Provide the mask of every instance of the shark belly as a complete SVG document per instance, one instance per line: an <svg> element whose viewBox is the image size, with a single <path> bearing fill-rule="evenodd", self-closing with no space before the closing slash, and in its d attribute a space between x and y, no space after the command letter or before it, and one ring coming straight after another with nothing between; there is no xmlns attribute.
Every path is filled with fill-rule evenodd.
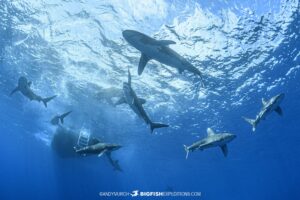
<svg viewBox="0 0 300 200"><path fill-rule="evenodd" d="M104 151L105 149L104 145L102 144L95 144L97 145L88 146L81 149L77 151L78 153L93 154L98 154Z"/></svg>
<svg viewBox="0 0 300 200"><path fill-rule="evenodd" d="M22 94L31 100L37 100L38 98L36 97L38 97L31 89L27 88L21 88L20 90Z"/></svg>
<svg viewBox="0 0 300 200"><path fill-rule="evenodd" d="M148 58L155 60L163 64L179 69L183 68L181 60L183 58L175 52L169 48L164 46L158 46L150 45L148 46L138 46L140 47L136 49L140 50L143 53L148 56Z"/></svg>
<svg viewBox="0 0 300 200"><path fill-rule="evenodd" d="M200 150L202 150L210 148L217 146L219 146L217 144L213 143L207 143L205 144L204 144L200 146L199 147Z"/></svg>
<svg viewBox="0 0 300 200"><path fill-rule="evenodd" d="M218 139L214 138L216 139L208 139L206 142L199 146L199 149L203 150L206 149L216 147L222 146L226 144L227 142L223 140Z"/></svg>
<svg viewBox="0 0 300 200"><path fill-rule="evenodd" d="M127 103L136 114L141 118L148 124L150 123L150 120L141 104L140 104L138 99L136 95L132 89L128 87L123 87L124 96Z"/></svg>
<svg viewBox="0 0 300 200"><path fill-rule="evenodd" d="M143 107L140 103L136 103L138 102L138 100L136 97L134 104L131 106L132 108L138 116L144 120L146 124L150 124L151 122L148 116Z"/></svg>

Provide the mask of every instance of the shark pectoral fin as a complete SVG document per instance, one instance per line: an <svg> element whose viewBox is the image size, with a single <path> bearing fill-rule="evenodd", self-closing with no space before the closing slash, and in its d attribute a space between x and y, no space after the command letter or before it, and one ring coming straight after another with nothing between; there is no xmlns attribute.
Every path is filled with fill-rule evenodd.
<svg viewBox="0 0 300 200"><path fill-rule="evenodd" d="M212 136L216 134L215 133L211 128L207 128L207 134L208 136Z"/></svg>
<svg viewBox="0 0 300 200"><path fill-rule="evenodd" d="M228 148L226 144L221 146L220 147L225 157L227 157L228 152Z"/></svg>
<svg viewBox="0 0 300 200"><path fill-rule="evenodd" d="M16 87L12 92L11 90L10 96L12 96L15 92L19 91L19 87Z"/></svg>
<svg viewBox="0 0 300 200"><path fill-rule="evenodd" d="M100 141L102 140L97 139L99 138L94 137L92 138L91 138L89 143L92 145L94 145L102 142Z"/></svg>
<svg viewBox="0 0 300 200"><path fill-rule="evenodd" d="M281 107L278 106L275 110L275 112L277 112L281 117L283 114Z"/></svg>
<svg viewBox="0 0 300 200"><path fill-rule="evenodd" d="M159 39L158 44L164 46L174 44L176 44L176 42L171 40L160 40Z"/></svg>
<svg viewBox="0 0 300 200"><path fill-rule="evenodd" d="M141 75L147 63L150 59L148 56L143 53L142 52L141 57L139 62L138 71L138 75Z"/></svg>
<svg viewBox="0 0 300 200"><path fill-rule="evenodd" d="M264 107L267 103L264 98L262 98L262 103Z"/></svg>
<svg viewBox="0 0 300 200"><path fill-rule="evenodd" d="M189 153L189 151L188 146L184 145L183 146L186 153L186 159L188 159Z"/></svg>
<svg viewBox="0 0 300 200"><path fill-rule="evenodd" d="M107 150L106 150L102 151L102 152L98 154L98 157L101 157L105 152L106 154Z"/></svg>
<svg viewBox="0 0 300 200"><path fill-rule="evenodd" d="M141 104L145 104L146 102L146 100L142 98L138 98L138 99Z"/></svg>
<svg viewBox="0 0 300 200"><path fill-rule="evenodd" d="M27 84L28 84L28 87L31 87L32 83L30 80Z"/></svg>

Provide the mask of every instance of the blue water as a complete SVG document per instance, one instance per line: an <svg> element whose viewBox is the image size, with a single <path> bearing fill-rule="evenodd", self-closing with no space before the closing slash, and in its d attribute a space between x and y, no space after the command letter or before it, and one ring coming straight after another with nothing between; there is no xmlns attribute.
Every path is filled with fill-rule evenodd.
<svg viewBox="0 0 300 200"><path fill-rule="evenodd" d="M300 31L299 0L229 1L222 0L202 1L158 0L154 1L115 0L111 1L83 0L0 0L0 131L1 135L0 156L0 200L31 199L103 199L98 192L113 191L163 191L167 190L201 192L202 196L193 199L263 200L300 199L299 187L300 183L300 105ZM122 144L123 148L113 153L113 158L119 160L123 172L115 172L105 157L84 157L62 158L52 149L51 142L57 128L48 122L54 115L69 110L74 112L67 118L64 127L78 133L84 125L95 135L106 141ZM140 53L121 38L124 29L134 29L159 39L175 40L176 44L170 47L187 59L203 73L206 87L198 89L197 80L192 74L185 72L181 75L174 69L154 61L149 62L142 76L136 75ZM97 98L98 88L122 87L122 82L127 80L127 67L132 71L133 87L138 95L146 99L145 109L153 120L170 124L170 128L158 129L152 136L148 127L125 105L115 108ZM232 132L238 137L228 145L229 153L226 159L218 147L192 153L186 161L183 144L189 145L206 135L207 126L218 132ZM257 127L255 134L241 116L254 117L261 108L261 98L268 99L279 93L286 93L282 103L283 117L273 113ZM25 76L33 82L32 89L42 96L59 95L46 108L37 102L30 101L18 93L10 98L9 93L14 89L20 76ZM131 197L109 197L105 199L135 199ZM189 199L176 196L169 199Z"/></svg>

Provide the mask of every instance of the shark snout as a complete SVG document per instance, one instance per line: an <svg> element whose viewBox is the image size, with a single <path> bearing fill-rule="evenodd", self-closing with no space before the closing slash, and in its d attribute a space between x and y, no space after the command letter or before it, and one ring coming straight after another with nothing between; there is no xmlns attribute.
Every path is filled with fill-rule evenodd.
<svg viewBox="0 0 300 200"><path fill-rule="evenodd" d="M26 86L28 83L28 81L25 77L21 76L18 81L18 85L21 86Z"/></svg>
<svg viewBox="0 0 300 200"><path fill-rule="evenodd" d="M284 93L280 93L277 98L278 99L281 101L284 99L285 95Z"/></svg>
<svg viewBox="0 0 300 200"><path fill-rule="evenodd" d="M133 37L135 37L138 33L138 32L131 30L124 30L122 33L123 37L127 40L129 40Z"/></svg>
<svg viewBox="0 0 300 200"><path fill-rule="evenodd" d="M117 150L123 147L120 145L116 145L118 144L112 146L113 151L114 150Z"/></svg>
<svg viewBox="0 0 300 200"><path fill-rule="evenodd" d="M233 134L232 133L229 137L230 141L234 140L237 136Z"/></svg>
<svg viewBox="0 0 300 200"><path fill-rule="evenodd" d="M233 140L237 137L235 134L227 134L225 138L225 141L229 142Z"/></svg>

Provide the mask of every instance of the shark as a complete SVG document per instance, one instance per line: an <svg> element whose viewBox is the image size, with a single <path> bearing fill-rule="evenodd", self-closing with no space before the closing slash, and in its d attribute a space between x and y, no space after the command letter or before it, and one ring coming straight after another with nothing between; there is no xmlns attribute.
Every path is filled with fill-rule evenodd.
<svg viewBox="0 0 300 200"><path fill-rule="evenodd" d="M51 120L50 123L53 125L58 125L60 121L62 125L64 122L64 118L69 115L72 111L69 111L63 114L54 116Z"/></svg>
<svg viewBox="0 0 300 200"><path fill-rule="evenodd" d="M94 155L98 155L98 157L100 157L104 154L107 153L111 153L111 152L119 149L123 146L117 144L113 144L101 142L99 139L98 141L93 144L80 148L74 148L76 152L77 153L83 155L91 154Z"/></svg>
<svg viewBox="0 0 300 200"><path fill-rule="evenodd" d="M262 100L262 107L259 113L257 114L255 119L252 119L244 117L243 118L245 121L252 125L252 131L255 132L257 125L262 121L260 120L265 120L267 116L271 114L274 111L280 115L281 117L283 114L283 112L280 106L281 103L285 96L284 92L279 94L273 97L270 100L266 101L263 97Z"/></svg>
<svg viewBox="0 0 300 200"><path fill-rule="evenodd" d="M111 153L121 148L122 146L118 144L113 144L101 142L100 140L96 138L92 138L90 144L87 146L79 148L78 147L74 147L75 152L81 155L82 155L86 156L87 154L92 155L98 155L98 157L100 157L105 154L106 155L108 159L110 164L112 165L114 170L122 172L123 171L119 164L119 161L117 160L113 160L111 156Z"/></svg>
<svg viewBox="0 0 300 200"><path fill-rule="evenodd" d="M141 52L141 56L139 61L138 70L138 75L141 75L144 69L148 62L152 59L171 67L176 68L180 74L184 71L188 71L200 77L203 86L203 81L202 74L199 70L190 63L183 57L169 47L169 45L176 44L176 42L169 40L157 40L147 35L137 31L133 30L125 30L121 33L127 42Z"/></svg>
<svg viewBox="0 0 300 200"><path fill-rule="evenodd" d="M128 104L133 111L142 119L143 119L145 123L150 125L151 133L153 133L153 130L157 128L169 127L169 125L165 124L152 122L152 121L147 114L144 108L143 109L143 104L147 101L141 98L138 98L136 94L131 85L131 76L129 68L128 71L128 82L124 82L123 85L123 95L118 102L120 103L124 102Z"/></svg>
<svg viewBox="0 0 300 200"><path fill-rule="evenodd" d="M228 150L227 143L231 142L232 140L236 138L236 136L235 134L227 133L220 133L216 134L211 128L207 128L207 137L196 142L189 146L183 145L186 152L186 159L188 158L189 152L192 152L196 150L202 150L214 147L220 147L225 157L227 157L228 153Z"/></svg>
<svg viewBox="0 0 300 200"><path fill-rule="evenodd" d="M44 106L47 107L47 103L56 97L57 95L52 96L47 98L43 98L40 96L36 94L32 91L31 86L32 82L27 80L27 78L22 76L21 76L18 81L18 85L10 94L11 97L14 93L19 91L20 92L31 101L34 101L43 102Z"/></svg>

